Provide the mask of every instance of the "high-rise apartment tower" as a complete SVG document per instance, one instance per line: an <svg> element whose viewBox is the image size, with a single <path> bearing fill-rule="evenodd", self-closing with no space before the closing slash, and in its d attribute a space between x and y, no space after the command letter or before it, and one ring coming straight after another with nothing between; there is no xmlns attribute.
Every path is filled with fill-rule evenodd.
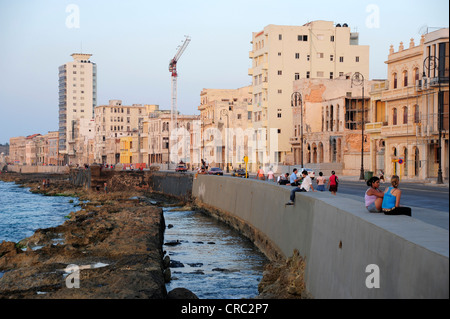
<svg viewBox="0 0 450 319"><path fill-rule="evenodd" d="M64 156L64 162L68 163L70 156L74 156L76 151L75 146L75 131L74 127L77 119L85 118L94 119L94 109L96 105L97 81L97 73L96 64L90 61L91 54L72 53L73 60L59 67L59 153Z"/></svg>

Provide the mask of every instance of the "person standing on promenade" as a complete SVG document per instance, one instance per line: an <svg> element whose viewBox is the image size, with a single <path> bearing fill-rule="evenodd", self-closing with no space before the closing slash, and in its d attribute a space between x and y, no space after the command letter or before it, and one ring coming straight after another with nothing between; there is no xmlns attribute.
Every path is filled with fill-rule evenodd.
<svg viewBox="0 0 450 319"><path fill-rule="evenodd" d="M272 168L270 168L268 173L267 175L268 181L274 182L274 171L273 173Z"/></svg>
<svg viewBox="0 0 450 319"><path fill-rule="evenodd" d="M318 185L317 190L320 191L325 191L325 185L326 179L327 178L323 177L323 173L321 172L319 172L319 177L317 177L316 181Z"/></svg>
<svg viewBox="0 0 450 319"><path fill-rule="evenodd" d="M396 174L391 177L391 186L385 190L383 199L382 204L382 209L385 215L404 215L411 216L411 208L409 207L400 206L401 191L398 187L399 183L399 178Z"/></svg>
<svg viewBox="0 0 450 319"><path fill-rule="evenodd" d="M257 179L262 180L266 179L265 178L264 170L260 167L259 166L259 170L257 172Z"/></svg>
<svg viewBox="0 0 450 319"><path fill-rule="evenodd" d="M339 182L338 178L335 174L335 171L331 171L332 174L328 180L329 191L334 195L336 195L337 190L338 186L338 182Z"/></svg>
<svg viewBox="0 0 450 319"><path fill-rule="evenodd" d="M368 180L367 184L370 188L366 190L365 195L365 205L367 210L372 213L377 213L382 211L382 203L384 195L384 194L379 188L380 183L380 179L378 177L374 176Z"/></svg>

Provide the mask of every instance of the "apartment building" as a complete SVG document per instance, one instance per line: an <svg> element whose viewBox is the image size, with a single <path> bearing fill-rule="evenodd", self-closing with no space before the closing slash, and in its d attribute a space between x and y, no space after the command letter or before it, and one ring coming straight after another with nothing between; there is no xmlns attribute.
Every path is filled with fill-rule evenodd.
<svg viewBox="0 0 450 319"><path fill-rule="evenodd" d="M73 145L75 141L74 133L76 120L83 118L92 119L94 115L94 110L96 106L97 84L97 71L96 64L90 61L91 54L75 53L71 55L74 60L64 64L59 67L59 150L65 163L69 163L69 156L74 156L74 150Z"/></svg>
<svg viewBox="0 0 450 319"><path fill-rule="evenodd" d="M122 105L122 100L110 100L108 105L100 105L95 108L95 135L94 160L98 163L116 164L120 162L120 138L129 136L142 130L142 124L144 119L148 117L147 110L149 106L138 104L128 105Z"/></svg>
<svg viewBox="0 0 450 319"><path fill-rule="evenodd" d="M252 151L252 145L249 141L249 135L253 135L253 130L247 131L251 126L252 106L252 102L251 85L236 89L203 89L200 95L200 106L197 107L200 112L200 140L194 135L195 145L195 154L200 153L200 156L213 166L215 166L230 170L231 167L236 167L243 162L243 157L249 155Z"/></svg>
<svg viewBox="0 0 450 319"><path fill-rule="evenodd" d="M160 111L150 112L148 119L144 121L142 137L133 137L133 145L136 145L136 149L131 149L134 158L138 155L136 150L141 149L142 163L149 165L156 163L161 164L177 163L181 161L188 163L190 167L195 161L193 151L193 137L194 127L198 125L200 116L194 115L177 115L177 122L176 127L179 129L175 132L171 131L172 128L171 115L170 111Z"/></svg>
<svg viewBox="0 0 450 319"><path fill-rule="evenodd" d="M351 31L347 24L335 24L330 21L313 21L300 26L267 25L262 31L252 33L252 51L249 52L249 56L252 61L252 66L247 72L252 78L252 88L253 102L251 111L252 124L255 129L269 132L269 134L261 134L270 149L270 133L277 134L278 149L272 161L289 163L292 159L285 157L291 153L291 145L289 140L293 135L291 101L293 81L306 78L331 79L357 72L361 73L367 80L369 75L369 45L359 45L359 34ZM265 155L259 153L258 159Z"/></svg>
<svg viewBox="0 0 450 319"><path fill-rule="evenodd" d="M293 150L294 157L293 162L296 166L302 163L307 167L317 163L322 168L328 167L345 175L359 175L362 155L364 169L368 171L370 160L370 146L371 137L365 130L363 135L362 127L370 121L370 90L375 84L384 83L384 80L364 80L363 84L357 85L345 76L333 79L302 79L294 82L294 91L302 94L302 102L292 106L294 133L290 140ZM303 131L300 124L303 123ZM329 163L333 165L322 165Z"/></svg>
<svg viewBox="0 0 450 319"><path fill-rule="evenodd" d="M448 108L449 94L448 90L449 68L449 28L444 28L421 36L420 43L416 45L414 39L410 39L408 47L401 41L396 52L391 44L387 62L387 72L389 80L372 90L372 105L371 122L367 126L367 131L372 137L371 145L372 171L378 171L383 168L387 176L395 174L408 179L420 179L437 178L439 161L441 161L443 177L448 178L449 157L448 140L448 134L442 134L441 139L442 150L439 154L439 120L441 120L441 131L448 132ZM442 101L442 112L439 112L439 101Z"/></svg>

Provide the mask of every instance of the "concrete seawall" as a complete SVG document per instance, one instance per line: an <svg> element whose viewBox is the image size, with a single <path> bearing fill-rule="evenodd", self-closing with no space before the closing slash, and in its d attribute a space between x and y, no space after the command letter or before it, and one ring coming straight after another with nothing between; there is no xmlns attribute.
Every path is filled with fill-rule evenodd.
<svg viewBox="0 0 450 319"><path fill-rule="evenodd" d="M365 210L362 199L358 201L340 196L333 196L327 192L297 193L295 206L285 206L291 188L253 180L214 176L199 176L193 183L192 195L200 205L204 206L220 219L239 229L254 241L257 246L271 258L288 258L296 248L306 261L305 278L307 291L315 298L449 298L449 231L445 230L406 216L387 216L383 214L370 214Z"/></svg>

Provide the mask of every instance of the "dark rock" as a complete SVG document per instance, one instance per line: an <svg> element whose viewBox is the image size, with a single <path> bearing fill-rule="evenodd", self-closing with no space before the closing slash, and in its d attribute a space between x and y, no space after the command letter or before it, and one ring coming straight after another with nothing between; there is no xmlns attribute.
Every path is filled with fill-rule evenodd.
<svg viewBox="0 0 450 319"><path fill-rule="evenodd" d="M184 264L178 261L172 260L170 260L170 262L169 266L172 268L179 268L184 267Z"/></svg>
<svg viewBox="0 0 450 319"><path fill-rule="evenodd" d="M203 263L189 263L187 264L191 267L199 267L203 266Z"/></svg>
<svg viewBox="0 0 450 319"><path fill-rule="evenodd" d="M170 264L170 257L166 255L163 260L163 266L164 268L168 268Z"/></svg>
<svg viewBox="0 0 450 319"><path fill-rule="evenodd" d="M170 299L199 299L193 292L185 288L175 288L168 293L167 298Z"/></svg>
<svg viewBox="0 0 450 319"><path fill-rule="evenodd" d="M178 240L174 241L172 241L164 243L164 245L171 246L181 245L180 244L182 243Z"/></svg>

